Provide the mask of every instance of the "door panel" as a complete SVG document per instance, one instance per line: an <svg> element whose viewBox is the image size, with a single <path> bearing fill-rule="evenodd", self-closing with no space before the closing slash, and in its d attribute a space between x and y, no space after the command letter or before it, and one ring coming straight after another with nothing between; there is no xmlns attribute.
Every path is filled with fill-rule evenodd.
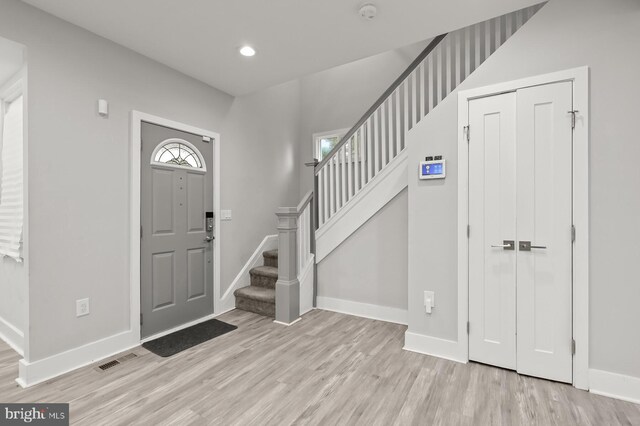
<svg viewBox="0 0 640 426"><path fill-rule="evenodd" d="M205 222L203 218L203 213L205 210L205 175L201 174L189 173L187 175L187 209L188 221L187 232L205 232Z"/></svg>
<svg viewBox="0 0 640 426"><path fill-rule="evenodd" d="M566 382L572 382L572 354L571 350L572 330L572 250L571 235L572 213L572 144L571 115L567 112L572 110L572 83L565 82L518 90L517 95L517 152L517 232L519 241L530 241L532 246L546 247L517 251L517 277L518 369L520 373Z"/></svg>
<svg viewBox="0 0 640 426"><path fill-rule="evenodd" d="M175 233L174 213L175 209L174 198L174 178L172 170L162 170L154 169L152 172L153 198L152 213L153 235Z"/></svg>
<svg viewBox="0 0 640 426"><path fill-rule="evenodd" d="M207 236L205 219L207 211L213 211L213 172L210 168L213 164L213 144L204 142L202 137L147 123L142 124L141 185L141 312L143 316L141 335L145 337L170 329L213 313L213 244L204 240ZM178 151L178 157L168 163L152 164L151 158L155 148L169 140L186 142L199 150L208 169L188 168L189 161L183 161L188 154L185 149ZM164 157L171 159L171 155L161 151Z"/></svg>
<svg viewBox="0 0 640 426"><path fill-rule="evenodd" d="M188 300L203 296L206 292L206 287L205 283L206 279L206 269L205 250L201 248L188 250Z"/></svg>
<svg viewBox="0 0 640 426"><path fill-rule="evenodd" d="M152 287L153 303L152 307L154 311L158 309L166 307L175 303L175 252L167 253L156 253L152 255Z"/></svg>
<svg viewBox="0 0 640 426"><path fill-rule="evenodd" d="M472 138L469 148L469 222L470 226L469 251L469 316L471 325L469 339L469 357L473 360L511 369L516 369L516 314L515 310L516 268L516 252L502 247L504 240L515 240L516 230L515 205L516 201L515 172L515 117L516 105L515 92L474 100L469 103L469 122Z"/></svg>

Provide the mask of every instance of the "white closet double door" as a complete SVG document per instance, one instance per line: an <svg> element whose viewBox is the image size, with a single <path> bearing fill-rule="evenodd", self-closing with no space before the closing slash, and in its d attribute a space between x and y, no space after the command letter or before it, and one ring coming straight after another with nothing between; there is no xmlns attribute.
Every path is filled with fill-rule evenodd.
<svg viewBox="0 0 640 426"><path fill-rule="evenodd" d="M469 359L514 370L520 373L565 382L572 382L572 115L572 82L564 82L522 89L514 92L469 101L470 143L469 148Z"/></svg>

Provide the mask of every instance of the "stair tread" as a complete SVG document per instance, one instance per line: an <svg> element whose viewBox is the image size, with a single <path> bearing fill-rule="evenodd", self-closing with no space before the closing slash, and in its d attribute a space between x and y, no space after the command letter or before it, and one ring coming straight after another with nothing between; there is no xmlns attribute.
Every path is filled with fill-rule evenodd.
<svg viewBox="0 0 640 426"><path fill-rule="evenodd" d="M272 250L265 251L263 252L263 256L269 258L273 258L277 259L278 257L278 250L276 249Z"/></svg>
<svg viewBox="0 0 640 426"><path fill-rule="evenodd" d="M242 297L253 300L262 302L271 303L275 303L275 290L273 289L255 286L249 286L236 289L233 295L237 297Z"/></svg>
<svg viewBox="0 0 640 426"><path fill-rule="evenodd" d="M259 275L271 278L278 278L278 269L277 267L267 266L259 266L251 269L250 272L251 275Z"/></svg>

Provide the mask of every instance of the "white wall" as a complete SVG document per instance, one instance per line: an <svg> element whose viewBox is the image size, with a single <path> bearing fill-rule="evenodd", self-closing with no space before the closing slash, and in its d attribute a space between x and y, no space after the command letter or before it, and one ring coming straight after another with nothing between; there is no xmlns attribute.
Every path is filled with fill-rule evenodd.
<svg viewBox="0 0 640 426"><path fill-rule="evenodd" d="M640 42L640 3L634 0L552 0L461 85L465 89L586 65L591 68L590 213L590 368L640 377L640 310L636 307L640 296L640 244L640 196L640 170L637 166L640 150L633 126L640 114L640 86L637 79L640 74L640 57L637 53ZM409 168L414 167L426 153L444 154L448 162L447 180L438 182L420 182L412 177L409 181L409 331L456 341L457 302L457 148L457 93L455 92L409 133ZM425 290L435 290L437 306L431 316L425 315L419 295ZM423 270L429 270L428 280L424 277ZM436 240L439 244L423 244ZM437 209L427 207L437 205Z"/></svg>
<svg viewBox="0 0 640 426"><path fill-rule="evenodd" d="M290 202L284 182L289 182L297 193L295 168L290 167L291 160L283 160L282 149L289 149L295 131L286 128L294 122L292 98L298 99L295 86L283 86L249 97L237 99L126 49L15 0L4 0L0 6L0 35L25 45L29 53L29 146L28 150L30 203L29 353L24 355L31 362L125 331L129 329L129 143L130 113L133 109L222 133L222 208L232 208L234 221L222 223L222 264L223 288L237 274L243 253L251 253L262 237L275 231L274 206ZM86 297L91 298L91 315L80 318L75 317L75 300ZM110 100L110 117L104 120L96 114L97 98ZM248 167L252 167L253 179L246 179ZM274 110L286 104L286 112Z"/></svg>
<svg viewBox="0 0 640 426"><path fill-rule="evenodd" d="M312 135L316 133L346 128L351 128L428 44L430 39L399 49L387 52L317 73L300 79L301 102L300 107L300 129L299 133L300 155L300 198L313 187L313 173L311 167L305 167L304 164L313 160Z"/></svg>
<svg viewBox="0 0 640 426"><path fill-rule="evenodd" d="M408 191L404 190L318 264L318 296L407 310L407 205Z"/></svg>

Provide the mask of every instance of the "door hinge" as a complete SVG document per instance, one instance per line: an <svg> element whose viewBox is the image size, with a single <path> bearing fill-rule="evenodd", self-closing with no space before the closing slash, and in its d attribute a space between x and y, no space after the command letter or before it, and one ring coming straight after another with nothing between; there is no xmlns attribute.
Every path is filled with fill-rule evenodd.
<svg viewBox="0 0 640 426"><path fill-rule="evenodd" d="M470 142L470 126L468 125L463 127L463 130L466 134L466 138L467 142Z"/></svg>
<svg viewBox="0 0 640 426"><path fill-rule="evenodd" d="M466 326L467 334L470 334L470 323L468 320Z"/></svg>
<svg viewBox="0 0 640 426"><path fill-rule="evenodd" d="M143 315L141 312L140 317L140 324L142 327L143 323Z"/></svg>
<svg viewBox="0 0 640 426"><path fill-rule="evenodd" d="M466 229L467 237L468 239L470 236L470 225L467 225L467 231Z"/></svg>
<svg viewBox="0 0 640 426"><path fill-rule="evenodd" d="M575 129L576 121L576 113L580 112L577 110L571 110L567 112L571 114L571 125L572 129Z"/></svg>
<svg viewBox="0 0 640 426"><path fill-rule="evenodd" d="M572 243L575 242L576 238L576 230L575 225L571 225L571 241Z"/></svg>
<svg viewBox="0 0 640 426"><path fill-rule="evenodd" d="M576 344L575 339L572 339L571 345L571 349L572 355L575 355L576 351Z"/></svg>
<svg viewBox="0 0 640 426"><path fill-rule="evenodd" d="M143 228L144 227L140 226L140 239L144 238L143 237Z"/></svg>

